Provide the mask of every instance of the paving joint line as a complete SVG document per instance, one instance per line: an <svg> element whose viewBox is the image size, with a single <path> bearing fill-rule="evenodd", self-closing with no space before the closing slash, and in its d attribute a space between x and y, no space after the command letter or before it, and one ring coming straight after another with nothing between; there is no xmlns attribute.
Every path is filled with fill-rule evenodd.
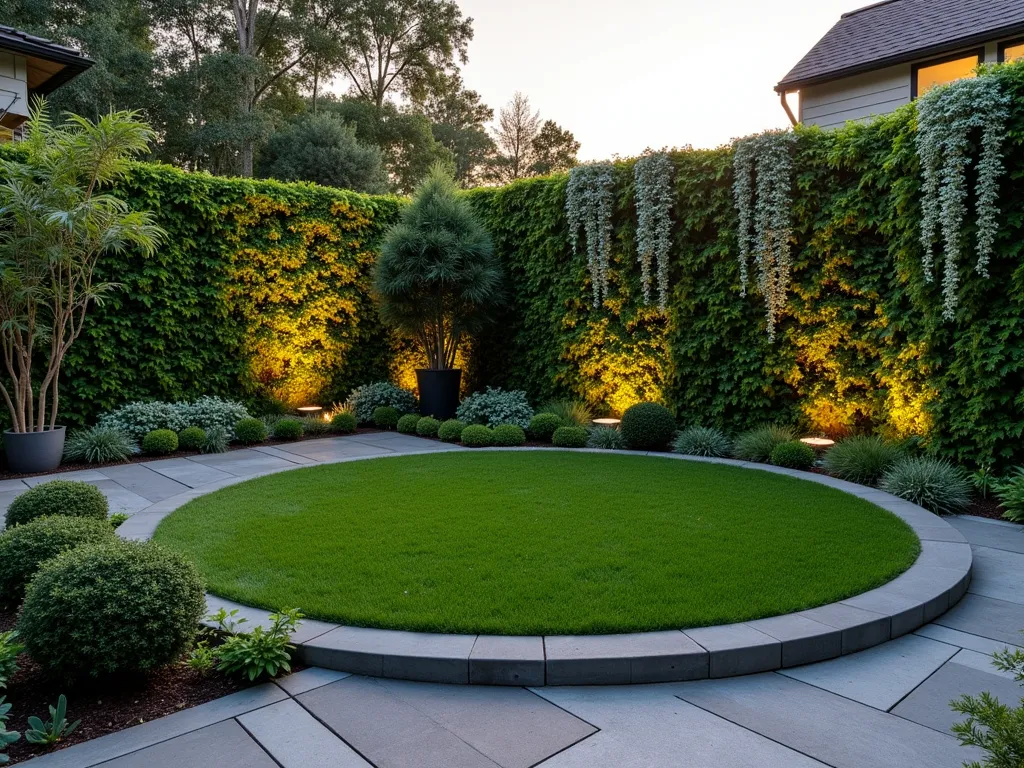
<svg viewBox="0 0 1024 768"><path fill-rule="evenodd" d="M284 765L278 760L275 757L249 729L240 721L238 716L232 718L242 729L256 745L261 750L265 753L272 762L280 768L284 768Z"/></svg>

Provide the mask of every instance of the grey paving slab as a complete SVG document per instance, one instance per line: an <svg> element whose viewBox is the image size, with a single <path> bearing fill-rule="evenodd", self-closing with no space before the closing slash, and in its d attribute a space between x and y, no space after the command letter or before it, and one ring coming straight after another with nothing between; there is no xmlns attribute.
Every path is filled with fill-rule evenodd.
<svg viewBox="0 0 1024 768"><path fill-rule="evenodd" d="M777 639L746 624L734 624L686 630L685 634L710 653L710 677L715 678L749 674L780 668L782 659L781 642Z"/></svg>
<svg viewBox="0 0 1024 768"><path fill-rule="evenodd" d="M0 494L5 494L13 492L18 493L23 492L28 489L29 486L21 479L10 479L6 480L0 480Z"/></svg>
<svg viewBox="0 0 1024 768"><path fill-rule="evenodd" d="M393 452L378 445L369 445L346 438L339 440L313 440L277 446L277 450L308 461L327 462L353 458L376 456L385 453L389 454Z"/></svg>
<svg viewBox="0 0 1024 768"><path fill-rule="evenodd" d="M450 444L405 435L384 433L349 438L354 442L386 449L396 452L442 451L457 450L461 447Z"/></svg>
<svg viewBox="0 0 1024 768"><path fill-rule="evenodd" d="M965 543L928 540L921 542L921 553L915 564L923 566L964 570L970 568L972 560L972 554L970 546Z"/></svg>
<svg viewBox="0 0 1024 768"><path fill-rule="evenodd" d="M788 746L835 768L908 768L913 765L932 768L961 768L965 760L978 759L980 751L962 747L950 736L776 673L725 680L682 684L674 688L679 697L721 717Z"/></svg>
<svg viewBox="0 0 1024 768"><path fill-rule="evenodd" d="M947 518L947 522L963 534L972 545L984 546L1016 552L1024 554L1024 526L1003 521L994 521L976 517L960 516Z"/></svg>
<svg viewBox="0 0 1024 768"><path fill-rule="evenodd" d="M664 682L707 678L709 674L709 652L692 638L679 631L665 631L633 634L581 636L549 636L544 638L545 652L547 660L547 685L559 685L614 684Z"/></svg>
<svg viewBox="0 0 1024 768"><path fill-rule="evenodd" d="M915 527L914 532L922 541L940 541L957 542L962 543L967 541L966 537L958 530L948 525L919 525Z"/></svg>
<svg viewBox="0 0 1024 768"><path fill-rule="evenodd" d="M298 466L310 465L318 463L317 460L296 453L292 453L275 446L258 446L252 449L257 452L265 454L269 456L282 459Z"/></svg>
<svg viewBox="0 0 1024 768"><path fill-rule="evenodd" d="M261 685L115 733L100 737L36 759L30 763L35 768L88 768L144 749L285 699L287 695L273 683ZM186 761L173 764L178 766L191 764Z"/></svg>
<svg viewBox="0 0 1024 768"><path fill-rule="evenodd" d="M260 451L249 449L245 449L219 454L214 454L193 457L191 460L204 466L213 468L240 477L248 477L271 472L296 468L295 462L269 455Z"/></svg>
<svg viewBox="0 0 1024 768"><path fill-rule="evenodd" d="M961 649L950 661L950 663L956 663L961 665L970 667L979 671L1002 677L1011 680L1016 680L1014 672L1001 670L993 666L993 656L989 653L984 653L966 649ZM1024 698L1024 690L1020 690L1021 695L1017 698Z"/></svg>
<svg viewBox="0 0 1024 768"><path fill-rule="evenodd" d="M963 648L990 655L1013 644L997 641L977 635L953 629L932 623L918 629L916 634ZM1018 639L1017 646L1024 644L1024 634L1021 634Z"/></svg>
<svg viewBox="0 0 1024 768"><path fill-rule="evenodd" d="M842 654L853 653L876 645L890 638L891 623L890 616L840 603L835 603L806 611L798 612L800 616L834 627L842 631Z"/></svg>
<svg viewBox="0 0 1024 768"><path fill-rule="evenodd" d="M152 501L125 488L115 481L106 478L100 481L89 482L103 492L108 501L110 512L115 513L121 512L131 514L143 510L152 505Z"/></svg>
<svg viewBox="0 0 1024 768"><path fill-rule="evenodd" d="M129 540L142 541L152 538L160 522L165 518L168 513L151 513L147 511L143 511L134 514L117 529L117 533L121 538Z"/></svg>
<svg viewBox="0 0 1024 768"><path fill-rule="evenodd" d="M156 460L145 464L148 468L191 488L198 488L217 481L233 478L231 474L189 459L179 458Z"/></svg>
<svg viewBox="0 0 1024 768"><path fill-rule="evenodd" d="M470 655L469 665L470 682L477 684L533 686L545 684L545 662L544 641L542 637L512 636L490 636L482 635L477 638Z"/></svg>
<svg viewBox="0 0 1024 768"><path fill-rule="evenodd" d="M292 699L239 716L238 720L245 729L277 762L283 768L372 768L370 764Z"/></svg>
<svg viewBox="0 0 1024 768"><path fill-rule="evenodd" d="M1001 699L1003 703L1017 704L1021 697L1021 685L1009 679L951 661L943 666L911 693L892 710L894 714L937 730L949 732L954 723L963 721L965 717L953 711L949 702L965 694L976 696L986 690Z"/></svg>
<svg viewBox="0 0 1024 768"><path fill-rule="evenodd" d="M974 572L969 589L970 593L1016 603L1024 604L1024 554L990 547L976 546L974 550Z"/></svg>
<svg viewBox="0 0 1024 768"><path fill-rule="evenodd" d="M24 478L23 482L30 487L34 487L40 484L56 480L62 480L88 482L92 483L109 479L97 470L77 470L34 477Z"/></svg>
<svg viewBox="0 0 1024 768"><path fill-rule="evenodd" d="M476 639L476 635L448 635L368 629L353 627L340 627L303 644L301 651L306 663L360 674L435 682L467 684L469 680L469 657Z"/></svg>
<svg viewBox="0 0 1024 768"><path fill-rule="evenodd" d="M925 610L919 599L889 591L875 590L843 601L844 605L850 606L889 616L890 622L890 637L894 638L911 632L925 623ZM944 610L948 605L948 595L944 594L941 600Z"/></svg>
<svg viewBox="0 0 1024 768"><path fill-rule="evenodd" d="M457 687L435 684L388 680L377 680L376 685L404 704L412 707L496 763L507 768L528 768L597 731L592 725L558 708L546 700L523 688Z"/></svg>
<svg viewBox="0 0 1024 768"><path fill-rule="evenodd" d="M107 467L100 470L102 474L131 492L152 502L158 502L187 491L188 487L151 469L145 464L126 464L121 466Z"/></svg>
<svg viewBox="0 0 1024 768"><path fill-rule="evenodd" d="M275 680L276 684L293 697L317 688L346 678L351 674L317 667L310 667Z"/></svg>
<svg viewBox="0 0 1024 768"><path fill-rule="evenodd" d="M824 764L673 696L674 686L628 686L599 688L567 687L538 689L537 694L600 728L600 732L556 755L543 764L543 768L771 768L821 768Z"/></svg>
<svg viewBox="0 0 1024 768"><path fill-rule="evenodd" d="M841 654L842 644L842 631L799 615L787 615L747 622L748 625L782 642L782 667L790 667L817 662L837 657Z"/></svg>
<svg viewBox="0 0 1024 768"><path fill-rule="evenodd" d="M888 710L919 685L954 655L958 650L947 644L914 635L907 635L871 649L829 661L779 672L786 676L881 710Z"/></svg>
<svg viewBox="0 0 1024 768"><path fill-rule="evenodd" d="M296 699L322 722L378 768L405 768L410 765L425 768L494 768L497 764L411 705L392 695L375 680L354 676L301 695Z"/></svg>
<svg viewBox="0 0 1024 768"><path fill-rule="evenodd" d="M969 594L947 613L935 620L936 624L995 640L1013 644L1021 644L1020 630L1024 628L1024 605L973 594Z"/></svg>
<svg viewBox="0 0 1024 768"><path fill-rule="evenodd" d="M235 720L228 720L175 738L103 764L105 768L179 768L183 766L215 765L224 766L244 766L248 768L276 768L275 762L246 732Z"/></svg>

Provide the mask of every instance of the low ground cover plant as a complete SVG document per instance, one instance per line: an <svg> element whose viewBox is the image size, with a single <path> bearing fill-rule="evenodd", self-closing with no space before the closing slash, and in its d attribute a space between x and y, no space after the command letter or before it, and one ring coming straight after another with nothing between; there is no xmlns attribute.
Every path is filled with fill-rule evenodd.
<svg viewBox="0 0 1024 768"><path fill-rule="evenodd" d="M886 442L876 436L853 436L840 441L825 454L824 465L829 473L842 479L867 485L876 485L888 469L900 458L901 452L898 446Z"/></svg>
<svg viewBox="0 0 1024 768"><path fill-rule="evenodd" d="M882 490L909 501L937 514L955 514L967 508L971 499L971 484L964 470L947 461L930 457L903 457L891 466L883 476L880 485Z"/></svg>
<svg viewBox="0 0 1024 768"><path fill-rule="evenodd" d="M733 457L740 460L764 463L769 462L772 452L779 444L795 440L795 433L788 427L776 425L767 425L741 433L736 439L733 446Z"/></svg>
<svg viewBox="0 0 1024 768"><path fill-rule="evenodd" d="M175 452L179 446L178 436L173 430L167 429L157 429L148 433L143 437L142 444L142 452L149 455L166 455Z"/></svg>
<svg viewBox="0 0 1024 768"><path fill-rule="evenodd" d="M368 424L373 423L373 415L375 410L380 407L391 407L401 415L412 413L416 410L416 399L413 393L387 382L375 382L357 388L351 392L344 405L344 409L353 414L359 424Z"/></svg>
<svg viewBox="0 0 1024 768"><path fill-rule="evenodd" d="M212 427L205 431L205 436L199 448L200 452L204 454L208 454L223 453L227 451L230 441L230 436L228 431L222 427Z"/></svg>
<svg viewBox="0 0 1024 768"><path fill-rule="evenodd" d="M661 451L667 449L676 433L677 429L674 417L668 409L658 403L639 403L628 408L623 415L619 428L628 448L636 450Z"/></svg>
<svg viewBox="0 0 1024 768"><path fill-rule="evenodd" d="M461 440L462 433L467 425L463 422L457 419L449 419L440 424L438 431L438 436L440 440L451 443L455 443Z"/></svg>
<svg viewBox="0 0 1024 768"><path fill-rule="evenodd" d="M7 528L23 524L40 517L56 515L93 518L106 521L109 511L108 501L101 491L92 485L79 481L55 480L39 484L18 496L9 506L5 518Z"/></svg>
<svg viewBox="0 0 1024 768"><path fill-rule="evenodd" d="M52 745L71 735L80 724L80 719L70 723L66 717L67 711L67 700L65 694L60 694L56 707L49 705L50 720L43 722L38 716L30 716L27 720L29 727L24 734L26 741L35 744L46 746Z"/></svg>
<svg viewBox="0 0 1024 768"><path fill-rule="evenodd" d="M542 412L535 415L531 420L528 426L528 431L531 437L537 440L544 441L550 441L554 432L560 427L566 424L559 415L552 413L546 413Z"/></svg>
<svg viewBox="0 0 1024 768"><path fill-rule="evenodd" d="M486 426L479 424L470 424L463 429L461 433L460 439L463 445L474 448L489 447L494 444L493 430Z"/></svg>
<svg viewBox="0 0 1024 768"><path fill-rule="evenodd" d="M73 431L66 440L63 457L66 461L90 463L108 463L125 461L140 451L138 444L127 434L118 428L98 425L90 428Z"/></svg>
<svg viewBox="0 0 1024 768"><path fill-rule="evenodd" d="M701 457L728 457L732 450L732 442L724 433L717 429L708 427L692 426L681 431L674 442L673 449L676 453Z"/></svg>
<svg viewBox="0 0 1024 768"><path fill-rule="evenodd" d="M0 633L0 688L6 688L9 681L18 669L17 659L24 647L17 641L18 633L15 629Z"/></svg>
<svg viewBox="0 0 1024 768"><path fill-rule="evenodd" d="M8 731L6 727L12 705L5 702L5 697L0 696L0 764L8 762L8 757L6 753L6 747L16 742L20 739L20 733L15 731Z"/></svg>
<svg viewBox="0 0 1024 768"><path fill-rule="evenodd" d="M189 427L195 426L207 430L216 427L224 428L233 437L233 427L241 420L250 416L247 410L240 402L210 396L205 396L193 402L170 403L157 401L129 403L101 416L98 425L118 429L137 441L141 441L146 434L155 430L168 429L177 433Z"/></svg>
<svg viewBox="0 0 1024 768"><path fill-rule="evenodd" d="M529 426L534 414L525 392L517 390L507 391L500 388L488 387L485 392L477 392L464 399L457 410L457 418L465 423L484 425L492 428L505 424L515 424L525 429Z"/></svg>
<svg viewBox="0 0 1024 768"><path fill-rule="evenodd" d="M571 426L561 426L552 434L552 444L557 447L568 448L582 448L586 447L589 438L589 434L587 430L581 427Z"/></svg>

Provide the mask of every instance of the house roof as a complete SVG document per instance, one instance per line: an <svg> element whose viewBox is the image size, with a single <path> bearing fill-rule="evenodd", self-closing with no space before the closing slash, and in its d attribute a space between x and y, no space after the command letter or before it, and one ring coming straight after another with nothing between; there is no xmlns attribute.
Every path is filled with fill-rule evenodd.
<svg viewBox="0 0 1024 768"><path fill-rule="evenodd" d="M780 92L832 80L885 66L889 66L1024 32L1024 2L1020 0L884 0L878 3L844 14L836 25L814 46L775 88Z"/></svg>
<svg viewBox="0 0 1024 768"><path fill-rule="evenodd" d="M5 25L0 25L0 51L10 51L25 57L28 65L28 86L32 94L45 95L95 64L92 60L77 50Z"/></svg>

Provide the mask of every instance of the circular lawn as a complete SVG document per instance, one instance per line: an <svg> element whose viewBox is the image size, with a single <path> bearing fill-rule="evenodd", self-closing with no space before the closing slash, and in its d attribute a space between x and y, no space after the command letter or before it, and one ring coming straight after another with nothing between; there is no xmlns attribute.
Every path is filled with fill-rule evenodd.
<svg viewBox="0 0 1024 768"><path fill-rule="evenodd" d="M193 500L162 521L154 539L193 558L214 594L265 609L299 608L309 617L358 626L452 633L517 634L595 634L683 628L730 623L792 612L844 599L884 584L912 565L921 545L907 524L879 507L823 485L765 472L712 464L640 456L546 451L456 452L360 461L295 470L248 481Z"/></svg>

